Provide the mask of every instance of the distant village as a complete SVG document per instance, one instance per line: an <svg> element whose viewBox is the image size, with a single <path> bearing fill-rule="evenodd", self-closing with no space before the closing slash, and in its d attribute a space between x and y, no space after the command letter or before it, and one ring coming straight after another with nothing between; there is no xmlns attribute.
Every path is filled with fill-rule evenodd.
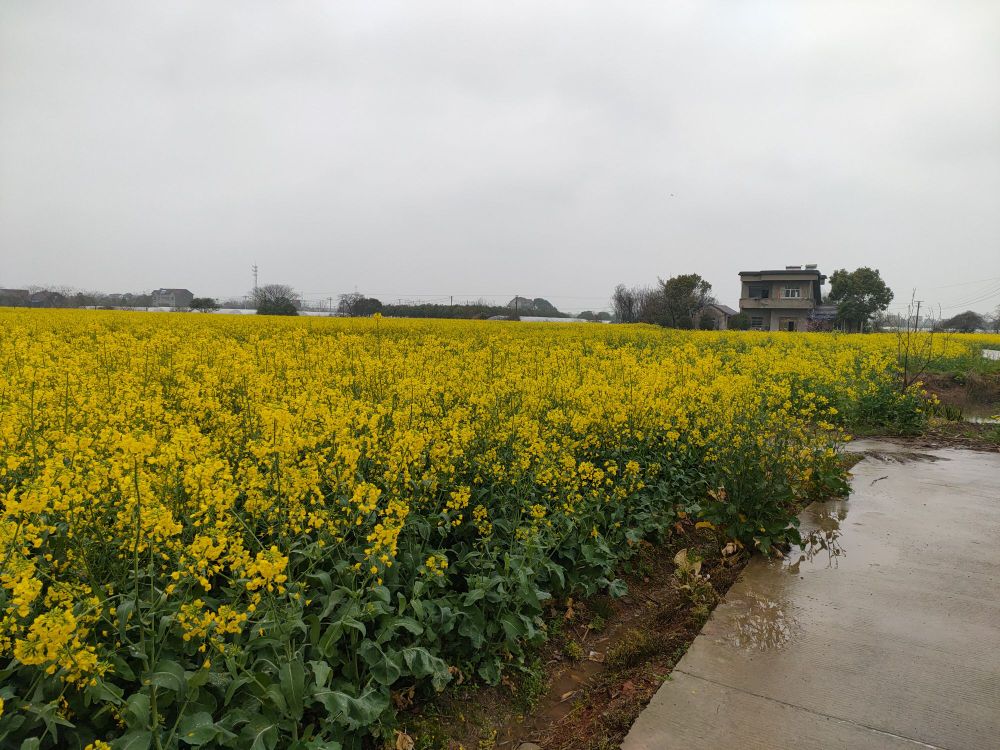
<svg viewBox="0 0 1000 750"><path fill-rule="evenodd" d="M546 299L515 296L502 306L483 300L445 303L396 301L393 305L356 292L311 302L301 299L291 287L275 284L256 287L245 296L223 299L197 296L187 288L160 288L144 293L104 293L79 291L66 288L0 288L0 307L77 308L248 314L258 313L348 317L370 316L377 313L387 317L613 323L649 323L683 329L781 331L785 332L826 331L858 332L910 328L959 331L1000 331L1000 309L991 317L970 310L948 318L934 317L932 310L911 310L905 315L886 312L893 295L875 270L838 271L832 276L833 288L824 298L823 288L828 278L814 263L776 269L739 272L739 309L720 303L713 295L711 285L697 274L679 275L646 287L617 287L610 298L611 310L587 310L574 314L563 312Z"/></svg>

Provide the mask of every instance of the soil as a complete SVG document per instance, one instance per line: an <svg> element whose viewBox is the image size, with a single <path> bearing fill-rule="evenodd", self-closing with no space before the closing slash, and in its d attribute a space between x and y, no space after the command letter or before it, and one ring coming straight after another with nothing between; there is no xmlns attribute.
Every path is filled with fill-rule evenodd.
<svg viewBox="0 0 1000 750"><path fill-rule="evenodd" d="M877 435L868 436L907 446L914 450L948 448L956 448L987 452L1000 452L1000 425L932 419L931 423L922 435L910 437L885 437Z"/></svg>
<svg viewBox="0 0 1000 750"><path fill-rule="evenodd" d="M713 532L682 522L665 545L645 543L623 572L629 592L618 600L603 596L584 602L569 600L553 605L548 617L550 638L540 652L538 670L516 682L506 679L500 687L449 690L433 702L399 718L402 730L413 740L416 750L439 748L471 750L514 749L529 741L549 750L601 750L617 748L632 724L691 643L719 599L728 590L750 558L744 550L723 556L722 543ZM701 577L706 583L692 591L675 576L674 555L683 548L702 559Z"/></svg>
<svg viewBox="0 0 1000 750"><path fill-rule="evenodd" d="M976 372L956 373L926 373L920 377L925 390L937 396L942 408L938 411L950 412L959 418L973 416L989 417L1000 411L1000 374L994 373L981 374Z"/></svg>

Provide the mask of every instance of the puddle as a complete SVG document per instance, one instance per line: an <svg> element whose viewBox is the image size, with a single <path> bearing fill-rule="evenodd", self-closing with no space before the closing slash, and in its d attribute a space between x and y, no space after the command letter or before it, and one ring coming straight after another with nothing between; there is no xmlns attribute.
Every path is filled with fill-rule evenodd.
<svg viewBox="0 0 1000 750"><path fill-rule="evenodd" d="M995 416L983 416L974 415L965 417L964 421L976 424L991 424L1000 425L1000 419Z"/></svg>
<svg viewBox="0 0 1000 750"><path fill-rule="evenodd" d="M945 461L949 459L933 455L900 448L899 450L889 450L875 449L863 451L865 456L886 463L897 463L902 464L910 462L930 462Z"/></svg>
<svg viewBox="0 0 1000 750"><path fill-rule="evenodd" d="M767 651L780 648L790 641L801 629L797 619L792 613L790 607L785 603L753 592L744 599L747 609L732 620L732 631L729 640L740 649L756 651Z"/></svg>

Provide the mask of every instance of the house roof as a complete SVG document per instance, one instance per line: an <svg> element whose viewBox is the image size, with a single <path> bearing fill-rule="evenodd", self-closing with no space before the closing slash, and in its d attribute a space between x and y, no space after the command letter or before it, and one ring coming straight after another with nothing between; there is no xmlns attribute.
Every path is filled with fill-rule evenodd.
<svg viewBox="0 0 1000 750"><path fill-rule="evenodd" d="M826 278L818 269L778 269L776 270L744 271L739 272L739 276L750 275L803 275L808 274Z"/></svg>
<svg viewBox="0 0 1000 750"><path fill-rule="evenodd" d="M721 304L713 303L708 305L717 309L730 316L736 315L739 313L731 307Z"/></svg>

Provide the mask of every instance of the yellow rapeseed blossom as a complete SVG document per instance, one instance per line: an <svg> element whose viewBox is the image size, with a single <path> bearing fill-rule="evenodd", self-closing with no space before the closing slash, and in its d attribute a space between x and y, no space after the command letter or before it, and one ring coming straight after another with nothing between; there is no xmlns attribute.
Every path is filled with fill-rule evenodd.
<svg viewBox="0 0 1000 750"><path fill-rule="evenodd" d="M897 347L894 336L671 331L651 327L366 319L283 319L82 311L0 310L0 657L73 691L95 686L110 669L122 685L141 670L138 644L168 643L188 671L233 662L251 639L287 635L282 622L333 616L316 608L327 587L348 589L362 606L401 607L420 591L503 568L514 553L536 561L533 576L570 546L606 557L593 565L611 565L635 524L671 507L676 466L724 486L752 472L802 498L831 474L845 425L910 404L892 381ZM950 356L1000 344L1000 337L953 337L940 344ZM748 534L765 525L750 517Z"/></svg>

